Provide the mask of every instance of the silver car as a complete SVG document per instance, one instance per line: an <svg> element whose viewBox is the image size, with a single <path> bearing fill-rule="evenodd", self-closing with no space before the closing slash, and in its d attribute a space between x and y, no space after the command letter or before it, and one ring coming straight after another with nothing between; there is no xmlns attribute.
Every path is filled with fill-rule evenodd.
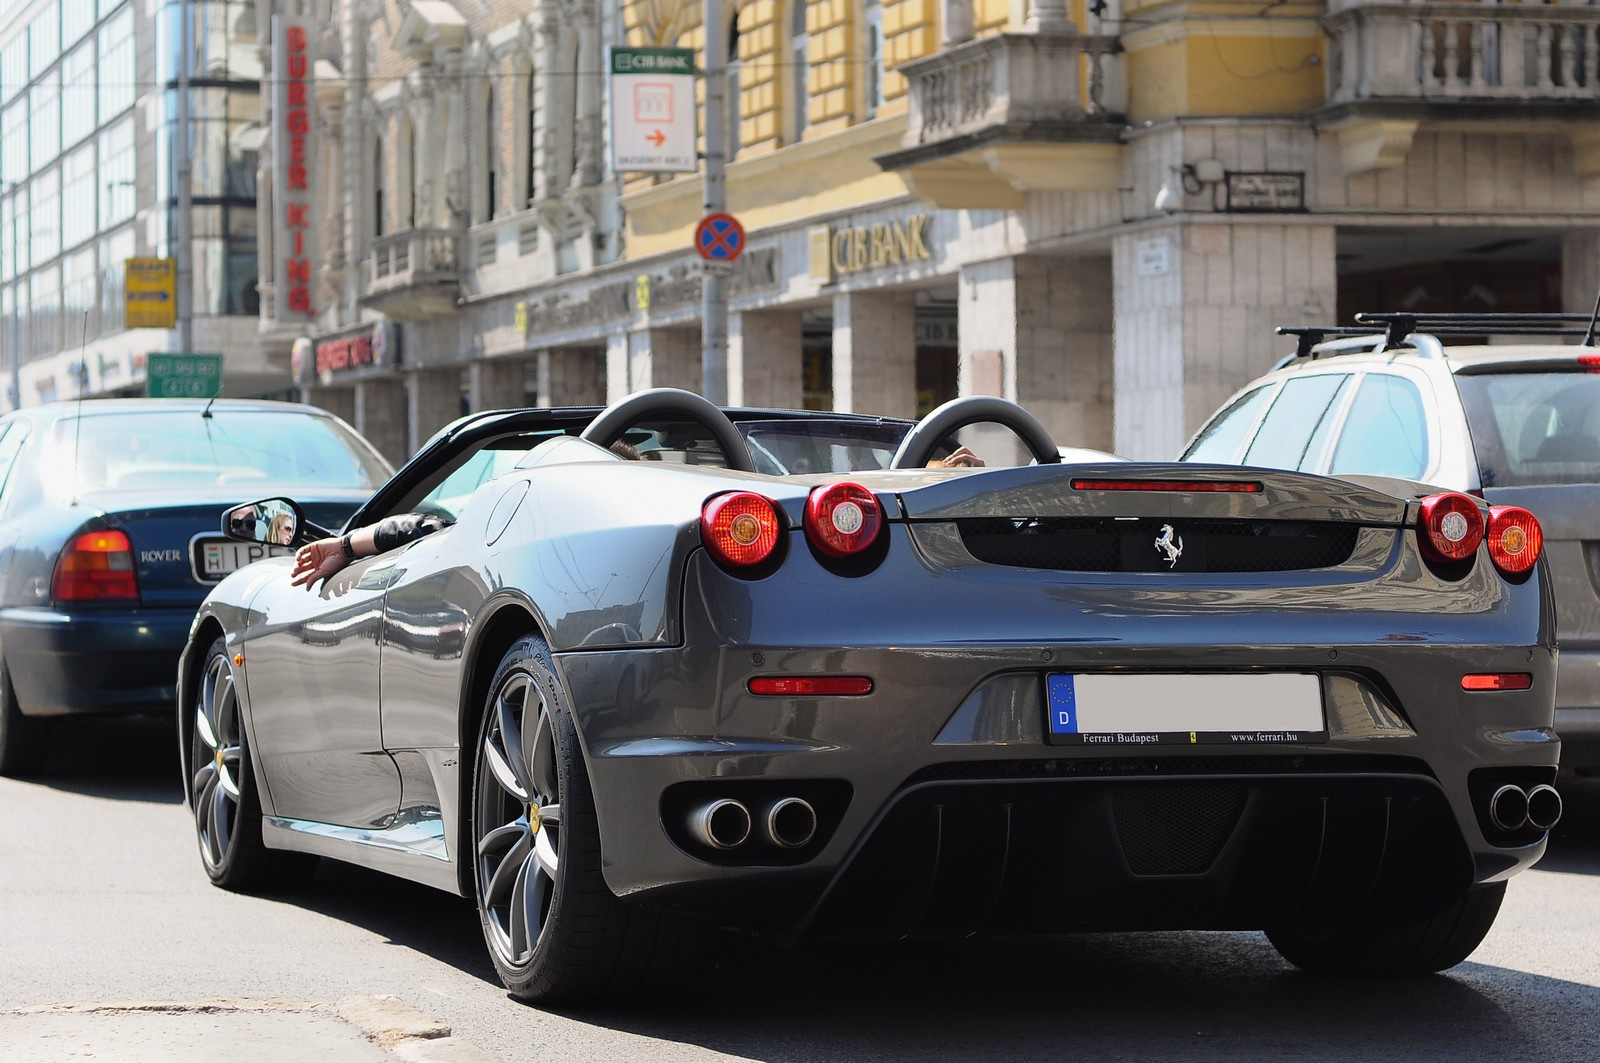
<svg viewBox="0 0 1600 1063"><path fill-rule="evenodd" d="M1600 504L1600 360L1587 315L1361 314L1359 328L1279 329L1300 338L1299 350L1229 399L1194 436L1182 454L1182 461L1235 463L1337 476L1381 475L1423 482L1533 511L1542 526L1545 556L1555 589L1559 657L1556 718L1564 768L1586 773L1600 772L1600 534L1593 521ZM1582 337L1577 345L1558 342L1562 336Z"/></svg>

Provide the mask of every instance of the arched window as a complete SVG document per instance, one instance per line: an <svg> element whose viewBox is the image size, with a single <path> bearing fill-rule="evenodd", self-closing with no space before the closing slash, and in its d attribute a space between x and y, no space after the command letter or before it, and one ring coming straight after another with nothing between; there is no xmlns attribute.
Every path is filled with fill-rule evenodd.
<svg viewBox="0 0 1600 1063"><path fill-rule="evenodd" d="M482 193L484 197L482 220L489 221L495 219L497 193L496 180L499 158L497 131L497 117L494 92L491 84L484 93L483 128L483 158L482 162L483 184Z"/></svg>
<svg viewBox="0 0 1600 1063"><path fill-rule="evenodd" d="M870 0L865 9L863 50L864 84L863 117L869 119L875 116L878 110L884 103L883 88L884 75L883 50L882 5L878 0Z"/></svg>
<svg viewBox="0 0 1600 1063"><path fill-rule="evenodd" d="M789 50L790 69L789 96L789 143L799 143L808 124L808 63L807 0L792 0L789 16Z"/></svg>
<svg viewBox="0 0 1600 1063"><path fill-rule="evenodd" d="M384 148L382 137L375 138L372 165L372 234L374 238L384 236L384 201L385 183Z"/></svg>
<svg viewBox="0 0 1600 1063"><path fill-rule="evenodd" d="M418 190L416 186L417 164L416 156L417 150L412 122L408 114L400 119L399 136L399 145L397 153L397 177L396 198L403 215L403 227L408 230L416 227Z"/></svg>

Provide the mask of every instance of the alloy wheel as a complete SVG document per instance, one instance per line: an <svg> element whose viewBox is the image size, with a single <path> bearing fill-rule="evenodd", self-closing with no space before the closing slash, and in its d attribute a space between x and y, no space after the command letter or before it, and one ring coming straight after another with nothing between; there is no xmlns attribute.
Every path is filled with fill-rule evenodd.
<svg viewBox="0 0 1600 1063"><path fill-rule="evenodd" d="M211 655L203 677L193 726L191 796L201 854L209 870L217 870L226 858L239 822L241 773L244 765L237 694L226 657L220 653Z"/></svg>
<svg viewBox="0 0 1600 1063"><path fill-rule="evenodd" d="M551 707L529 674L519 670L506 677L496 693L479 752L475 817L479 836L476 841L476 870L479 893L493 947L507 966L520 967L530 963L544 929L558 881L561 819L560 782Z"/></svg>

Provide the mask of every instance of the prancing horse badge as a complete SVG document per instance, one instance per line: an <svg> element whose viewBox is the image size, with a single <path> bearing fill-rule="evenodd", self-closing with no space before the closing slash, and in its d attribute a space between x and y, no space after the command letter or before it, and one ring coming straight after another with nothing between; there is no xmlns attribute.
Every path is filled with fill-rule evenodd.
<svg viewBox="0 0 1600 1063"><path fill-rule="evenodd" d="M1162 524L1160 536L1155 540L1154 545L1168 565L1169 569L1175 566L1183 550L1183 539L1170 524Z"/></svg>

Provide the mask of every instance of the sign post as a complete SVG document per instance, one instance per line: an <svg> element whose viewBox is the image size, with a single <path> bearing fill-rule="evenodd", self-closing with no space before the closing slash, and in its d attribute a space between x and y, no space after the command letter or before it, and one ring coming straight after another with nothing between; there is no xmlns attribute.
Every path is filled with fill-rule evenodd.
<svg viewBox="0 0 1600 1063"><path fill-rule="evenodd" d="M222 374L222 354L151 353L146 361L146 394L154 398L214 398L220 394Z"/></svg>
<svg viewBox="0 0 1600 1063"><path fill-rule="evenodd" d="M689 48L611 48L612 167L616 172L695 172L698 168L696 153L695 53Z"/></svg>
<svg viewBox="0 0 1600 1063"><path fill-rule="evenodd" d="M136 257L125 260L125 328L174 328L177 320L176 278L176 260L169 258Z"/></svg>

